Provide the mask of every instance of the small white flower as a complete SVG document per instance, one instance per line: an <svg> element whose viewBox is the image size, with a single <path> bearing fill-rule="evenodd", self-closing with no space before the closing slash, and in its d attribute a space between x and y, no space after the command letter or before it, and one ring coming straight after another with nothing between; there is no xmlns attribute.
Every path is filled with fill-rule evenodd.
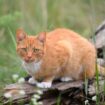
<svg viewBox="0 0 105 105"><path fill-rule="evenodd" d="M34 98L31 99L32 103L36 105L37 104L37 100Z"/></svg>
<svg viewBox="0 0 105 105"><path fill-rule="evenodd" d="M9 98L13 97L12 96L10 92L7 93L6 94L5 92L4 97Z"/></svg>
<svg viewBox="0 0 105 105"><path fill-rule="evenodd" d="M25 81L25 80L22 76L18 81L18 83L24 83Z"/></svg>
<svg viewBox="0 0 105 105"><path fill-rule="evenodd" d="M43 105L43 103L42 102L38 102L38 105Z"/></svg>
<svg viewBox="0 0 105 105"><path fill-rule="evenodd" d="M26 94L24 90L20 90L19 93L21 95L25 95Z"/></svg>
<svg viewBox="0 0 105 105"><path fill-rule="evenodd" d="M38 101L34 98L31 98L32 103L34 101Z"/></svg>
<svg viewBox="0 0 105 105"><path fill-rule="evenodd" d="M88 105L89 101L87 100L85 100L85 105Z"/></svg>
<svg viewBox="0 0 105 105"><path fill-rule="evenodd" d="M36 99L40 99L40 96L36 94L32 96Z"/></svg>
<svg viewBox="0 0 105 105"><path fill-rule="evenodd" d="M19 76L18 74L13 74L12 76L13 80L17 80Z"/></svg>
<svg viewBox="0 0 105 105"><path fill-rule="evenodd" d="M44 94L43 93L43 91L41 90L37 90L37 93L40 95Z"/></svg>
<svg viewBox="0 0 105 105"><path fill-rule="evenodd" d="M38 103L37 102L33 102L33 105L38 105Z"/></svg>
<svg viewBox="0 0 105 105"><path fill-rule="evenodd" d="M95 96L93 96L92 99L94 101L96 101L97 97Z"/></svg>

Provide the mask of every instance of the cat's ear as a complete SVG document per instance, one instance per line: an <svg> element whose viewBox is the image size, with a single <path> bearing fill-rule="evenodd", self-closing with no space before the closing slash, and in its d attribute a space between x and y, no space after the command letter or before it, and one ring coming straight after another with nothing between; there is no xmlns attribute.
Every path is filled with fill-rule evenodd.
<svg viewBox="0 0 105 105"><path fill-rule="evenodd" d="M27 35L22 29L18 29L16 32L16 36L17 42L24 40L27 36Z"/></svg>
<svg viewBox="0 0 105 105"><path fill-rule="evenodd" d="M46 32L42 32L37 36L39 37L37 37L40 42L44 43L46 40Z"/></svg>

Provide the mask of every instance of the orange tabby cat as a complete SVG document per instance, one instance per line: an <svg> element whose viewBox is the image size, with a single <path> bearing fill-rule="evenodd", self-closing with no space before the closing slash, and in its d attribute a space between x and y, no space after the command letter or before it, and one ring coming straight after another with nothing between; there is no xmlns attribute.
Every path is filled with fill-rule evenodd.
<svg viewBox="0 0 105 105"><path fill-rule="evenodd" d="M52 83L52 81L56 78L61 78L62 81L75 80L84 79L85 77L88 78L92 78L95 74L95 68L96 56L96 52L94 46L87 40L76 33L70 30L61 28L47 33L43 32L36 36L29 36L21 29L17 30L17 52L22 59L23 61L23 65L26 70L32 77L29 81L31 83L36 83L36 84L38 87L47 88L51 87ZM102 70L102 74L105 74L104 70ZM38 82L40 80L43 82Z"/></svg>

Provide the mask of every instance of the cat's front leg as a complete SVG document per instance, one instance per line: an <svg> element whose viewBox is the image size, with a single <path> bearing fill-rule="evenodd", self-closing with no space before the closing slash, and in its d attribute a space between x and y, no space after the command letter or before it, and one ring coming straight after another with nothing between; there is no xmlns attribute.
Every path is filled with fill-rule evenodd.
<svg viewBox="0 0 105 105"><path fill-rule="evenodd" d="M37 84L37 81L33 78L35 77L31 77L28 81L28 83L32 84L33 85Z"/></svg>
<svg viewBox="0 0 105 105"><path fill-rule="evenodd" d="M39 82L35 85L37 85L37 87L42 88L50 88L52 86L52 82L54 78L52 77L48 77L46 78L41 82Z"/></svg>

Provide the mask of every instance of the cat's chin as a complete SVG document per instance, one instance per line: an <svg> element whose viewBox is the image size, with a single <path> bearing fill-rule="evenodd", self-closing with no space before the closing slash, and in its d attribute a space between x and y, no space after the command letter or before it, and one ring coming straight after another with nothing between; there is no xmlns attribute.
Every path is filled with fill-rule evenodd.
<svg viewBox="0 0 105 105"><path fill-rule="evenodd" d="M32 60L22 60L26 63L38 63L40 61Z"/></svg>
<svg viewBox="0 0 105 105"><path fill-rule="evenodd" d="M34 60L24 60L24 62L29 63L37 62Z"/></svg>

